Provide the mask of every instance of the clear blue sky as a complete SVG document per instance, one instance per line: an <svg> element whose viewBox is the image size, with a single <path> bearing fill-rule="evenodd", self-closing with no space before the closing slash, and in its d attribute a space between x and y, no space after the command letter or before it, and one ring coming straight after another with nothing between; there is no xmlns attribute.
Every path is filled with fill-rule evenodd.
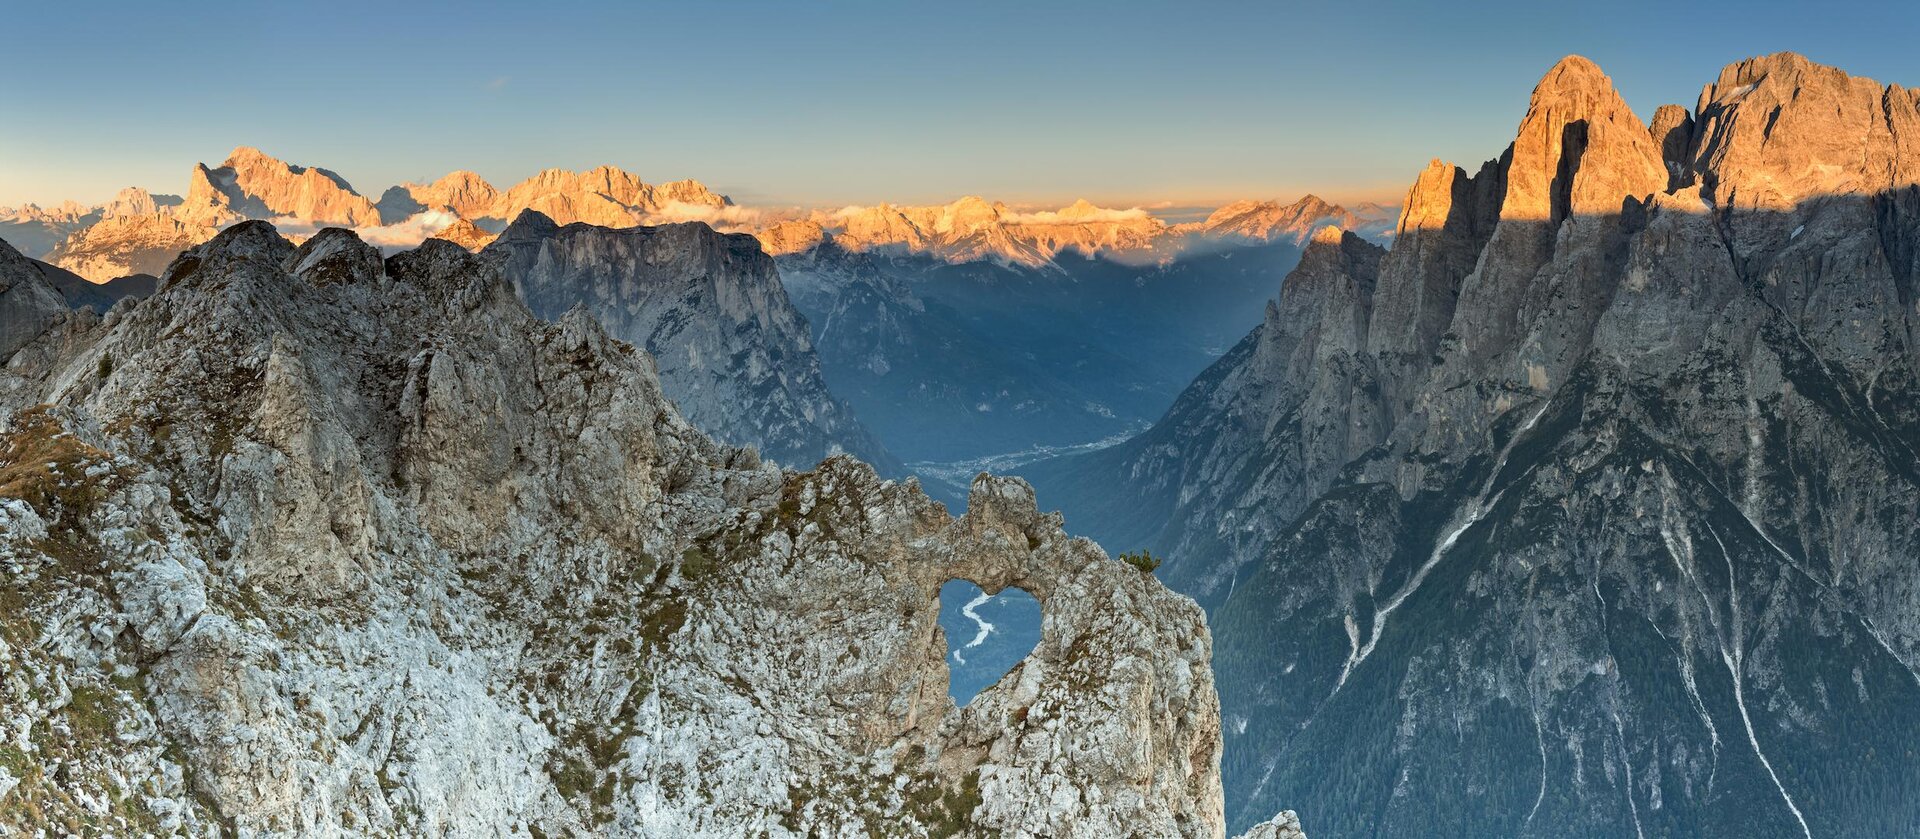
<svg viewBox="0 0 1920 839"><path fill-rule="evenodd" d="M1717 2L1605 4L1600 2L1132 4L1115 2L775 3L272 3L243 3L9 3L6 69L0 76L0 204L102 199L128 183L179 193L193 161L219 162L233 145L255 145L292 162L330 167L371 195L393 183L470 167L503 187L541 168L618 164L654 181L694 176L748 203L816 205L940 201L971 192L1012 201L1215 202L1235 197L1291 197L1309 189L1339 200L1396 199L1429 157L1471 164L1495 155L1511 137L1534 81L1561 55L1580 52L1602 64L1643 117L1663 101L1689 104L1724 63L1786 48L1882 81L1920 85L1920 12L1913 3Z"/></svg>

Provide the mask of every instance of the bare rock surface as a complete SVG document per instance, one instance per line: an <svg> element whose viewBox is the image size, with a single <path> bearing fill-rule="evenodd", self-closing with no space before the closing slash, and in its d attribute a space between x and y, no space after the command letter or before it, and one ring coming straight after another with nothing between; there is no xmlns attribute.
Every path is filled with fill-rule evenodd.
<svg viewBox="0 0 1920 839"><path fill-rule="evenodd" d="M64 298L48 281L36 264L0 240L0 359L4 359L35 339L65 314L68 307Z"/></svg>
<svg viewBox="0 0 1920 839"><path fill-rule="evenodd" d="M490 262L442 240L386 259L345 230L324 231L296 248L262 222L242 222L173 262L154 297L98 317L68 317L9 355L0 441L0 661L0 794L9 831L62 823L79 832L212 834L866 836L879 827L906 835L1221 836L1218 722L1207 629L1197 606L1086 541L1068 538L1020 480L980 477L963 518L846 456L807 472L783 471L694 431L665 398L651 359L576 310L554 323L537 321ZM1025 661L963 709L948 698L936 591L955 578L1027 589L1043 603L1042 641Z"/></svg>

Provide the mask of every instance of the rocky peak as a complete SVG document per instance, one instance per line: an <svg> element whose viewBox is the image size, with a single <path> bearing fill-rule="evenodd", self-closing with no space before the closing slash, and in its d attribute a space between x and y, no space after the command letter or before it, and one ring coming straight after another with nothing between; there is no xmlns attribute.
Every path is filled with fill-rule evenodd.
<svg viewBox="0 0 1920 839"><path fill-rule="evenodd" d="M1822 196L1873 195L1920 182L1920 105L1912 91L1852 75L1788 51L1731 64L1703 92L1698 106L1693 168L1701 173L1705 196L1716 204L1778 212Z"/></svg>
<svg viewBox="0 0 1920 839"><path fill-rule="evenodd" d="M251 264L274 266L275 271L295 253L295 247L278 233L271 223L261 220L246 220L225 228L204 243L188 250L175 259L161 276L161 291L177 284L213 282L220 276L239 272L238 266Z"/></svg>
<svg viewBox="0 0 1920 839"><path fill-rule="evenodd" d="M376 284L384 272L384 262L379 250L365 243L351 230L340 228L326 228L309 238L284 260L283 269L306 282L318 286L338 284Z"/></svg>
<svg viewBox="0 0 1920 839"><path fill-rule="evenodd" d="M1421 230L1437 229L1443 226L1454 209L1454 182L1468 176L1458 167L1435 158L1417 176L1402 206L1395 233L1397 238Z"/></svg>
<svg viewBox="0 0 1920 839"><path fill-rule="evenodd" d="M775 257L804 252L814 248L828 239L828 233L820 223L808 220L784 220L753 233L767 253Z"/></svg>
<svg viewBox="0 0 1920 839"><path fill-rule="evenodd" d="M1005 210L1005 205L998 202L989 203L979 196L965 196L946 206L933 226L933 230L938 233L965 236L979 231L997 223Z"/></svg>
<svg viewBox="0 0 1920 839"><path fill-rule="evenodd" d="M378 212L371 201L356 193L344 179L328 170L291 165L251 147L237 147L220 167L204 172L207 185L224 196L227 206L248 217L288 216L312 223L375 227L381 223ZM201 187L197 176L195 187Z"/></svg>
<svg viewBox="0 0 1920 839"><path fill-rule="evenodd" d="M1064 208L1058 211L1057 215L1063 220L1086 220L1103 216L1107 211L1085 199L1081 198Z"/></svg>
<svg viewBox="0 0 1920 839"><path fill-rule="evenodd" d="M1693 116L1682 106L1670 104L1658 107L1649 128L1649 134L1669 174L1668 190L1676 189L1687 184L1690 177L1689 170L1694 124Z"/></svg>
<svg viewBox="0 0 1920 839"><path fill-rule="evenodd" d="M221 166L228 168L240 169L281 168L295 169L299 167L289 167L255 147L247 146L238 146L232 150Z"/></svg>
<svg viewBox="0 0 1920 839"><path fill-rule="evenodd" d="M1387 250L1337 226L1327 225L1316 230L1308 241L1297 266L1284 280L1279 299L1281 309L1296 309L1301 313L1285 325L1285 329L1307 331L1322 330L1324 338L1332 338L1334 326L1327 322L1326 306L1331 302L1344 310L1338 333L1344 335L1344 352L1359 354L1367 345L1367 330L1380 264Z"/></svg>
<svg viewBox="0 0 1920 839"><path fill-rule="evenodd" d="M758 446L762 453L783 463L812 464L837 451L853 452L891 472L900 466L826 387L805 321L789 300L773 261L750 235L720 233L699 222L614 229L578 223L562 227L538 212L525 211L484 252L538 316L556 319L580 304L599 317L613 336L645 348L658 360L662 383L690 421L705 431L733 444Z"/></svg>
<svg viewBox="0 0 1920 839"><path fill-rule="evenodd" d="M1344 210L1336 205L1331 204L1315 194L1308 193L1294 203L1291 208L1298 214L1313 213L1323 217L1337 210Z"/></svg>
<svg viewBox="0 0 1920 839"><path fill-rule="evenodd" d="M517 296L495 262L447 240L428 238L417 248L386 257L385 272L393 278L403 280L442 297L459 300L464 307L472 308L492 297L512 298Z"/></svg>
<svg viewBox="0 0 1920 839"><path fill-rule="evenodd" d="M496 235L484 230L465 218L461 218L434 234L432 238L440 239L452 242L471 251L477 252L496 239Z"/></svg>
<svg viewBox="0 0 1920 839"><path fill-rule="evenodd" d="M184 202L174 213L175 217L184 223L207 227L216 227L237 219L240 215L233 209L230 198L214 184L212 170L202 163L196 163L189 175L189 185Z"/></svg>
<svg viewBox="0 0 1920 839"><path fill-rule="evenodd" d="M1901 366L1920 366L1920 328L1876 303L1884 300L1914 301L1920 282L1912 239L1920 229L1920 208L1913 197L1920 180L1920 102L1911 90L1848 74L1788 52L1731 64L1704 93L1695 131L1694 160L1703 198L1713 206L1736 274L1765 292L1767 300L1790 315L1798 332L1832 364L1868 381L1879 381L1892 358Z"/></svg>
<svg viewBox="0 0 1920 839"><path fill-rule="evenodd" d="M179 205L182 200L177 196L156 196L139 187L128 187L119 191L113 199L100 208L102 217L132 216L152 215L159 212L162 208Z"/></svg>
<svg viewBox="0 0 1920 839"><path fill-rule="evenodd" d="M551 236L559 230L561 226L548 216L536 210L523 210L515 216L508 226L499 234L498 241L537 241Z"/></svg>
<svg viewBox="0 0 1920 839"><path fill-rule="evenodd" d="M924 249L929 245L930 231L923 229L898 208L885 203L876 206L852 209L843 215L842 240L849 248L862 251L893 246L898 246L914 252Z"/></svg>
<svg viewBox="0 0 1920 839"><path fill-rule="evenodd" d="M465 220L485 218L493 214L500 192L477 173L465 170L455 170L428 184L407 183L388 188L377 205L383 220L389 224L397 223L421 212L432 211L450 212Z"/></svg>
<svg viewBox="0 0 1920 839"><path fill-rule="evenodd" d="M440 206L444 206L466 217L478 215L497 198L498 191L487 181L477 173L467 170L456 170L443 176L425 187L428 193L438 198Z"/></svg>
<svg viewBox="0 0 1920 839"><path fill-rule="evenodd" d="M1389 254L1385 257L1368 338L1382 393L1382 407L1391 425L1396 425L1412 410L1413 402L1430 369L1430 362L1452 322L1463 282L1475 270L1480 254L1496 228L1504 195L1504 160L1489 161L1472 177L1459 167L1435 159L1417 176L1405 199Z"/></svg>
<svg viewBox="0 0 1920 839"><path fill-rule="evenodd" d="M1520 221L1557 221L1571 215L1618 215L1623 197L1643 197L1665 189L1667 177L1647 128L1623 102L1608 77L1592 62L1580 56L1568 56L1552 67L1536 87L1518 131L1506 177L1507 191L1502 207L1502 218Z"/></svg>
<svg viewBox="0 0 1920 839"><path fill-rule="evenodd" d="M1647 128L1620 98L1609 78L1588 60L1572 55L1556 64L1537 85L1511 145L1500 161L1498 219L1473 272L1462 281L1448 337L1460 346L1433 375L1452 385L1432 395L1436 402L1399 431L1427 438L1423 445L1439 450L1468 448L1484 435L1484 422L1510 408L1517 398L1557 387L1590 344L1595 321L1611 295L1615 268L1625 257L1624 235L1643 220L1644 206L1667 186L1669 176Z"/></svg>
<svg viewBox="0 0 1920 839"><path fill-rule="evenodd" d="M732 205L731 199L714 192L697 180L683 179L662 184L655 188L653 196L655 201L664 206L674 203L712 207L719 207Z"/></svg>

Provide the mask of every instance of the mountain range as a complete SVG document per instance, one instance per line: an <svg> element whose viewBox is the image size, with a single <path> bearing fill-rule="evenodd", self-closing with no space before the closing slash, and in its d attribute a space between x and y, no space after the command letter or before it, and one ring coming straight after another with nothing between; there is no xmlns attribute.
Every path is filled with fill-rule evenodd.
<svg viewBox="0 0 1920 839"><path fill-rule="evenodd" d="M1230 823L1245 824L1277 799L1303 809L1318 836L1895 836L1920 830L1912 733L1920 728L1920 378L1920 318L1914 285L1920 244L1920 97L1785 52L1728 65L1690 108L1665 105L1643 123L1591 61L1569 56L1539 82L1510 147L1473 171L1435 161L1412 186L1388 249L1334 228L1315 234L1262 324L1200 377L1153 429L1112 449L1037 464L1027 472L1075 531L1165 555L1164 578L1208 606L1218 640Z"/></svg>
<svg viewBox="0 0 1920 839"><path fill-rule="evenodd" d="M269 219L296 240L332 225L352 229L365 241L393 251L436 236L478 252L529 211L558 227L593 226L567 240L642 241L610 232L691 220L724 231L753 233L775 261L804 321L768 292L764 275L686 273L655 290L650 279L600 277L602 253L590 248L570 266L539 266L568 276L529 301L541 316L556 317L577 301L608 321L617 336L655 350L669 393L700 428L729 442L755 445L782 462L811 462L832 451L853 451L893 475L910 459L947 500L985 463L1100 443L1139 430L1161 414L1181 387L1231 343L1295 259L1310 226L1328 220L1387 236L1377 206L1350 212L1311 195L1291 204L1251 201L1226 206L1203 221L1170 225L1142 210L1107 210L1082 201L1056 211L1025 212L971 197L942 206L849 208L806 215L742 208L693 180L653 185L612 166L581 172L547 170L503 191L468 170L388 189L374 202L329 170L286 163L243 146L217 166L195 165L185 199L127 190L105 207L23 208L0 216L66 237L46 250L49 264L93 280L162 273L173 256L243 218ZM664 346L656 325L677 336L685 326L712 323L706 307L745 297L762 300L750 329L721 344ZM705 283L706 297L674 291L670 283ZM102 287L97 298L144 287L124 282ZM751 391L751 417L730 408ZM534 270L531 253L517 265Z"/></svg>
<svg viewBox="0 0 1920 839"><path fill-rule="evenodd" d="M90 832L1153 836L1301 838L1299 810L1318 837L1904 836L1920 833L1920 526L1920 95L1783 52L1730 64L1692 102L1637 115L1595 63L1569 55L1541 77L1506 149L1478 166L1429 163L1397 208L1243 200L1186 223L1082 201L1045 211L986 200L780 212L741 206L691 180L653 185L619 169L549 170L503 191L468 171L363 196L336 174L241 148L219 166L195 166L183 198L129 189L102 206L21 207L0 220L28 249L0 248L0 711L0 829ZM949 670L959 652L1009 671Z"/></svg>
<svg viewBox="0 0 1920 839"><path fill-rule="evenodd" d="M410 246L461 221L495 234L528 209L564 225L580 222L611 228L699 220L726 231L760 233L791 221L806 221L849 251L928 255L954 264L984 260L1038 269L1066 250L1134 262L1159 262L1215 241L1270 242L1286 238L1298 245L1317 223L1328 222L1376 236L1390 233L1391 211L1369 203L1351 211L1310 195L1288 205L1273 201L1241 201L1224 206L1203 221L1170 225L1145 210L1100 208L1084 200L1052 211L1019 211L972 195L937 207L882 205L810 212L740 207L694 179L654 185L612 165L579 172L550 168L502 191L472 171L456 170L432 182L399 184L371 200L331 170L287 163L243 145L218 166L194 164L185 197L152 194L130 186L105 205L84 206L70 200L50 210L33 205L0 209L0 234L28 256L47 259L97 282L139 271L153 273L179 252L240 219L270 219L298 234L330 226L352 228L385 247ZM793 252L792 245L768 246L775 256ZM115 223L92 234L87 231L107 220Z"/></svg>

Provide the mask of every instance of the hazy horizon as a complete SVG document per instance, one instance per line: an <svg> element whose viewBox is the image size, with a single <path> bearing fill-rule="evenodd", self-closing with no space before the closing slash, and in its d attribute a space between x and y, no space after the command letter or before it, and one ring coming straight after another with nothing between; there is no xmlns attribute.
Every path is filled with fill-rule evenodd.
<svg viewBox="0 0 1920 839"><path fill-rule="evenodd" d="M1600 63L1643 119L1664 102L1688 104L1722 66L1750 55L1789 49L1883 82L1920 82L1920 60L1904 44L1909 28L1861 23L1913 12L1895 4L1852 5L1855 14L1808 16L1787 4L1757 3L1731 21L1708 10L1641 4L1593 20L1578 11L1492 3L1470 17L1436 4L1237 6L1203 16L1068 2L1036 9L997 3L937 10L874 5L641 8L587 2L554 9L483 3L431 9L378 6L185 8L108 3L106 13L43 6L14 10L21 41L0 96L10 113L31 115L36 130L0 138L0 206L100 203L126 185L179 194L193 162L219 163L233 146L252 145L294 164L327 167L373 198L388 186L470 168L502 188L544 169L618 165L654 183L692 177L746 205L788 207L943 203L970 193L1027 206L1060 206L1082 197L1106 206L1207 207L1246 197L1290 200L1310 192L1340 203L1398 203L1415 174L1433 156L1471 167L1497 154L1523 113L1532 83L1560 56L1577 52ZM1715 31L1714 45L1681 49L1648 33L1651 20L1668 32ZM1507 33L1500 50L1472 46Z"/></svg>

